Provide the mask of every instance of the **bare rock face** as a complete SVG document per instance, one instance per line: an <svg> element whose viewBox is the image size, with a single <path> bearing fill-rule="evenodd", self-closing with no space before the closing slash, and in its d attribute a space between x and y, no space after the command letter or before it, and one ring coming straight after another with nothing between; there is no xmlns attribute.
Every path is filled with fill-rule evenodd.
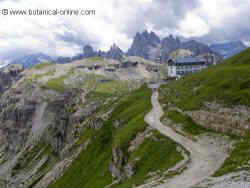
<svg viewBox="0 0 250 188"><path fill-rule="evenodd" d="M211 103L207 103L206 105L207 109L204 109L196 111L187 112L187 113L194 121L203 126L207 128L210 128L219 132L225 133L229 133L244 136L250 129L250 109L247 107L242 106L238 106L231 108L227 108L220 105Z"/></svg>
<svg viewBox="0 0 250 188"><path fill-rule="evenodd" d="M24 144L27 140L27 137L29 133L29 131L32 126L31 121L32 123L32 114L35 112L36 104L31 101L25 100L25 99L21 101L20 99L6 95L0 101L0 117L1 125L0 129L5 138L5 140L7 144L7 150L11 153L15 153L19 151L19 150Z"/></svg>
<svg viewBox="0 0 250 188"><path fill-rule="evenodd" d="M124 168L125 173L128 178L131 178L135 173L135 165L132 163L128 163Z"/></svg>
<svg viewBox="0 0 250 188"><path fill-rule="evenodd" d="M12 64L14 65L10 65L2 69L0 69L0 95L6 90L14 83L22 77L21 73L24 71L22 70L24 70L22 65L18 65Z"/></svg>
<svg viewBox="0 0 250 188"><path fill-rule="evenodd" d="M112 160L109 166L109 170L113 177L119 182L132 177L136 172L136 160L134 161L129 161L127 155L129 153L131 153L135 151L145 140L147 138L152 136L152 130L149 126L146 130L140 133L138 133L134 140L131 141L127 151L125 153L122 149L118 148L113 148L112 151Z"/></svg>
<svg viewBox="0 0 250 188"><path fill-rule="evenodd" d="M40 182L36 185L35 184L35 188L45 188L47 187L53 182L60 177L61 177L61 176L65 170L66 169L69 167L72 162L72 160L71 160L66 159L62 161L55 165L55 167L50 172L46 174Z"/></svg>
<svg viewBox="0 0 250 188"><path fill-rule="evenodd" d="M113 177L117 178L119 181L125 178L123 172L123 168L122 170L124 162L126 162L126 159L123 157L125 157L122 150L118 148L113 148L112 151L113 159L112 157L112 162L110 164L109 169Z"/></svg>
<svg viewBox="0 0 250 188"><path fill-rule="evenodd" d="M113 59L120 60L122 59L124 54L122 50L115 44L113 44L110 49L106 54L106 57L109 58Z"/></svg>
<svg viewBox="0 0 250 188"><path fill-rule="evenodd" d="M6 143L6 140L5 135L4 135L2 130L0 130L0 145L2 145L5 141Z"/></svg>
<svg viewBox="0 0 250 188"><path fill-rule="evenodd" d="M151 127L147 127L147 128L144 132L138 133L134 139L134 141L133 139L130 143L129 149L128 147L128 152L132 152L136 150L138 148L139 148L140 145L144 143L142 142L144 142L146 138L151 137L152 135Z"/></svg>
<svg viewBox="0 0 250 188"><path fill-rule="evenodd" d="M94 104L85 106L82 110L82 108L78 108L75 113L74 109L75 106L81 104L81 98L80 100L81 95L80 95L82 91L78 89L73 89L67 92L66 92L60 97L53 101L50 101L46 107L43 121L48 123L47 127L44 132L42 138L47 143L52 146L53 151L60 154L64 147L68 144L72 144L74 141L74 132L78 127L74 125L79 125L88 117L89 113L93 112L98 107Z"/></svg>
<svg viewBox="0 0 250 188"><path fill-rule="evenodd" d="M135 172L135 164L128 162L128 161L127 157L121 149L117 148L113 148L112 151L112 161L109 166L109 170L112 176L118 180L116 181L120 181L119 182L124 180L133 176Z"/></svg>
<svg viewBox="0 0 250 188"><path fill-rule="evenodd" d="M174 37L171 35L162 39L162 40L153 32L144 31L143 33L137 33L134 39L131 47L128 51L127 55L132 56L137 56L154 61L161 62L165 62L169 59L169 55L174 51L181 49L189 50L191 51L193 55L197 56L203 54L207 54L214 53L219 60L220 55L215 52L212 51L208 45L192 40L185 42L180 41L179 37Z"/></svg>
<svg viewBox="0 0 250 188"><path fill-rule="evenodd" d="M138 56L142 57L146 59L149 59L150 54L150 50L151 52L152 48L156 48L160 43L160 40L158 36L153 32L144 31L143 33L137 33L134 39L133 43L131 47L128 51L128 55L131 56ZM151 55L152 57L152 54Z"/></svg>
<svg viewBox="0 0 250 188"><path fill-rule="evenodd" d="M74 115L74 109L76 105L81 105L81 90L77 89L73 89L54 97L50 97L49 100L42 99L46 92L41 90L37 90L32 87L26 85L27 84L21 84L15 89L6 90L0 99L0 122L1 120L0 133L1 152L4 155L0 157L0 160L4 159L3 167L0 162L0 177L2 173L6 174L5 180L8 180L8 186L18 188L19 184L28 187L30 180L35 181L35 179L31 179L28 177L37 178L47 171L40 172L40 168L48 163L52 163L51 154L53 159L62 157L62 152L66 146L72 144L75 140L74 133L77 127L75 122L79 122ZM87 110L93 111L97 107L90 105ZM83 121L88 116L86 112L83 117L82 116ZM16 91L20 89L20 93ZM99 123L96 127L100 127Z"/></svg>
<svg viewBox="0 0 250 188"><path fill-rule="evenodd" d="M89 128L96 129L96 130L102 128L104 122L103 121L101 118L92 118L89 123Z"/></svg>

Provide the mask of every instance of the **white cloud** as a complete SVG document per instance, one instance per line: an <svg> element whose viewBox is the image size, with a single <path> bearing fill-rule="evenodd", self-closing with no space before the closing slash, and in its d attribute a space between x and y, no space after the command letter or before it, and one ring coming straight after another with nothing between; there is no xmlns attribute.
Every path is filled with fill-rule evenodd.
<svg viewBox="0 0 250 188"><path fill-rule="evenodd" d="M127 37L126 33L122 33L123 27L128 27L128 23L130 19L129 14L135 7L138 11L138 7L148 3L148 1L143 2L138 0L139 1L130 0L124 1L110 0L105 2L100 0L84 1L78 0L72 1L52 0L41 0L39 1L27 0L21 1L5 1L1 3L2 7L10 9L52 9L56 8L61 9L96 9L96 16L62 16L58 17L54 16L0 16L1 24L5 26L0 28L0 38L6 42L0 44L1 49L9 49L11 46L15 48L21 47L23 45L36 51L40 49L50 54L55 53L54 55L60 55L62 51L64 55L68 55L67 50L57 50L60 49L65 49L69 48L68 44L57 41L56 35L68 32L75 32L79 37L84 39L87 42L93 42L96 48L108 49L112 43L117 43L124 49L128 47L131 42L131 39ZM72 49L76 49L73 45Z"/></svg>
<svg viewBox="0 0 250 188"><path fill-rule="evenodd" d="M207 23L200 17L195 14L194 14L191 12L187 14L184 20L180 22L179 27L179 32L178 30L179 35L183 35L185 37L199 37L209 33L209 27Z"/></svg>
<svg viewBox="0 0 250 188"><path fill-rule="evenodd" d="M246 23L248 23L248 19L250 16L250 5L249 0L208 0L210 1L204 0L200 0L200 6L191 13L203 20L206 24L208 28L209 32L201 36L201 39L208 43L215 42L221 42L233 40L241 40L246 42L250 40L250 25ZM206 29L204 26L204 31Z"/></svg>
<svg viewBox="0 0 250 188"><path fill-rule="evenodd" d="M135 32L145 29L151 29L155 31L162 37L171 33L181 35L187 37L198 37L207 36L214 33L214 29L215 31L223 29L225 24L230 25L231 21L233 20L232 24L236 24L241 21L233 19L236 15L237 19L243 12L249 16L249 11L250 5L247 5L248 0L192 0L188 1L180 0L171 1L161 0L110 0L106 1L100 0L91 0L87 1L77 0L22 0L16 1L7 0L0 2L1 8L24 9L45 9L47 8L52 9L56 8L61 9L96 9L96 16L90 16L6 16L0 15L1 22L0 33L0 55L12 50L23 49L27 49L31 53L40 51L52 55L71 55L81 50L79 43L91 43L95 48L108 49L113 43L117 43L125 51L132 42L132 38ZM235 25L233 29L228 28L228 32L223 37L233 38L232 32L236 33Z"/></svg>

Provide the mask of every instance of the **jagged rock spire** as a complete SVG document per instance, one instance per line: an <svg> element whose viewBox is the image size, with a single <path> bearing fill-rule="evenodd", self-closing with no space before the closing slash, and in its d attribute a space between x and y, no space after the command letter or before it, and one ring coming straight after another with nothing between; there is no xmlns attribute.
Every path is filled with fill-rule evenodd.
<svg viewBox="0 0 250 188"><path fill-rule="evenodd" d="M124 54L122 50L114 43L111 47L109 51L107 52L106 57L109 58L114 59L121 60Z"/></svg>

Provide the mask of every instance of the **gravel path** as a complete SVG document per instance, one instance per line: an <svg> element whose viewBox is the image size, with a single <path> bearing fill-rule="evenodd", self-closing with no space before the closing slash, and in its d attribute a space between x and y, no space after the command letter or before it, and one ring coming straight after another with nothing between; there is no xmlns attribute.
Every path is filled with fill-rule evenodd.
<svg viewBox="0 0 250 188"><path fill-rule="evenodd" d="M174 176L172 179L170 179L165 183L158 186L160 188L189 188L199 183L210 176L220 167L227 156L225 149L217 144L213 144L213 141L207 137L196 142L193 141L183 136L178 134L172 129L164 125L160 121L160 119L163 114L163 111L158 101L158 93L159 92L155 91L152 96L152 102L153 108L151 112L146 115L145 120L150 126L156 129L161 133L166 136L170 138L179 144L183 146L186 150L190 152L190 157L191 161L188 165L186 170L182 174Z"/></svg>

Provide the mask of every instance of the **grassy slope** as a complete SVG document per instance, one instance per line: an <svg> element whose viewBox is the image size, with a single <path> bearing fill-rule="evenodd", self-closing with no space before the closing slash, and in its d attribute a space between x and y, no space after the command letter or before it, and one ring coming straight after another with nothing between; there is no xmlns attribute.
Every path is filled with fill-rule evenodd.
<svg viewBox="0 0 250 188"><path fill-rule="evenodd" d="M35 168L35 167L42 158L47 157L48 157L48 159L38 170L39 173L35 174L34 176L30 177L29 182L26 182L26 185L30 187L34 186L45 174L49 172L54 165L54 164L58 162L58 157L53 151L53 150L50 145L46 144L42 142L38 142L33 148L26 151L22 153L22 154L15 165L12 172L13 177L17 172L22 172L29 171Z"/></svg>
<svg viewBox="0 0 250 188"><path fill-rule="evenodd" d="M56 78L52 78L48 80L46 84L42 85L42 88L54 90L60 93L66 92L64 91L71 88L84 88L88 90L94 90L99 93L118 94L122 94L127 92L134 88L138 87L138 83L136 82L132 83L132 81L112 80L111 80L104 76L86 73L78 73L73 69L67 73L66 74ZM34 79L38 79L45 76L53 76L55 71L51 71L44 74L33 75L32 78ZM73 77L75 77L75 80L71 80L72 83L65 84L67 83L64 82L72 78ZM109 80L106 82L102 82L102 80ZM80 78L83 80L76 80Z"/></svg>
<svg viewBox="0 0 250 188"><path fill-rule="evenodd" d="M50 186L50 188L82 188L80 187L89 188L101 188L112 182L112 178L108 168L112 158L112 147L117 147L122 148L124 152L127 150L129 142L135 137L137 133L144 130L147 126L144 121L144 116L151 108L150 99L151 91L145 87L139 89L124 97L119 101L110 118L106 121L101 129L97 131L91 131L89 130L82 135L82 140L86 140L84 137L88 136L91 140L91 144L88 146L87 150L83 151L66 172L63 177L59 179L56 183ZM176 144L167 138L161 136L157 133L153 133L161 140L158 141L148 138L138 150L128 155L129 162L140 156L141 159L136 166L136 174L130 179L117 186L118 187L132 187L133 184L141 184L146 179L149 172L159 169L166 169L176 164L182 158L181 154L176 151ZM114 129L113 122L119 119L123 122L121 127L117 129Z"/></svg>
<svg viewBox="0 0 250 188"><path fill-rule="evenodd" d="M250 49L247 50L232 58L225 61L225 63L207 69L199 73L188 76L183 79L162 87L161 92L161 103L165 104L169 102L184 110L195 110L200 108L204 101L214 101L228 106L237 105L243 105L250 106ZM219 170L215 174L215 176L220 176L231 172L249 168L250 158L250 136L242 139L236 144L230 156ZM196 129L195 124L190 124L191 120L188 123L186 119L178 114L171 112L167 115L172 119L180 123L192 125ZM165 106L165 111L168 111L167 106Z"/></svg>
<svg viewBox="0 0 250 188"><path fill-rule="evenodd" d="M139 162L137 162L136 173L132 178L127 180L121 184L115 186L113 187L122 188L129 188L133 186L134 185L142 185L146 178L149 178L148 173L151 172L155 172L159 170L159 171L164 172L165 170L170 168L183 159L182 155L175 149L177 149L177 145L171 140L162 135L155 131L156 132L153 132L155 138L159 139L159 141L156 141L151 138L146 139L146 140L139 148L139 149L132 153L129 157L129 161L133 161L137 158L141 158Z"/></svg>
<svg viewBox="0 0 250 188"><path fill-rule="evenodd" d="M42 62L44 63L37 64L32 67L34 69L42 69L49 66L53 65L53 63L51 62Z"/></svg>
<svg viewBox="0 0 250 188"><path fill-rule="evenodd" d="M199 73L188 76L181 80L177 82L172 83L162 88L161 92L164 97L160 100L164 103L165 97L167 97L167 100L175 104L179 107L185 110L192 110L200 108L204 101L216 101L228 105L233 105L240 104L250 106L250 49L248 49L240 54L228 60L224 63L207 69Z"/></svg>
<svg viewBox="0 0 250 188"><path fill-rule="evenodd" d="M250 133L249 136L247 138L240 140L237 144L236 142L235 147L231 154L229 158L228 157L222 166L214 175L215 176L219 176L232 172L236 171L245 170L249 171L250 169Z"/></svg>
<svg viewBox="0 0 250 188"><path fill-rule="evenodd" d="M198 135L203 133L209 130L207 130L199 125L196 124L189 116L181 114L180 112L172 110L173 111L169 111L164 115L171 119L174 123L180 124L183 131L189 134L194 135Z"/></svg>

